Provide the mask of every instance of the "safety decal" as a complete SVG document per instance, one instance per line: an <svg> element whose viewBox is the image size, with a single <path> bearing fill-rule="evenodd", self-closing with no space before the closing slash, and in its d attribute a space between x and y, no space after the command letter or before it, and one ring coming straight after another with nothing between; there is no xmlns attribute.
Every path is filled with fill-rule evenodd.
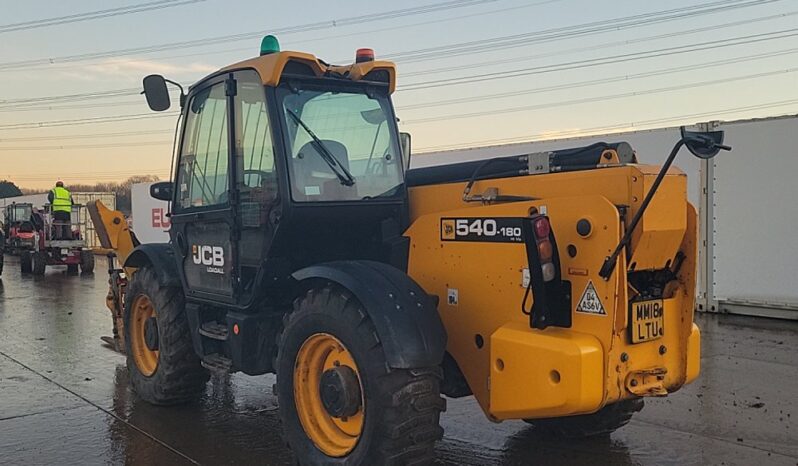
<svg viewBox="0 0 798 466"><path fill-rule="evenodd" d="M591 279L589 280L576 308L576 312L598 315L606 315L606 312Z"/></svg>

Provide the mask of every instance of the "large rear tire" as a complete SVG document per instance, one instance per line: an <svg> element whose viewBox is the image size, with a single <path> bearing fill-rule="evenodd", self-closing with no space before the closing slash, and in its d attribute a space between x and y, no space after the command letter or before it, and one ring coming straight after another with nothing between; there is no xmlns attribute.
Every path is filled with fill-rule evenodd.
<svg viewBox="0 0 798 466"><path fill-rule="evenodd" d="M360 302L345 289L330 284L312 289L295 302L294 311L284 317L284 328L278 338L278 354L274 366L277 370L276 389L285 438L301 464L372 465L426 464L432 462L435 442L442 437L443 431L439 424L440 413L446 408L439 389L441 375L439 367L413 369L393 369L388 366L382 345L372 322Z"/></svg>
<svg viewBox="0 0 798 466"><path fill-rule="evenodd" d="M33 275L40 276L44 275L45 273L47 262L47 257L45 253L41 252L33 252L32 255L32 271Z"/></svg>
<svg viewBox="0 0 798 466"><path fill-rule="evenodd" d="M89 250L82 250L80 256L80 269L83 274L92 274L94 270L95 266L95 257L93 252Z"/></svg>
<svg viewBox="0 0 798 466"><path fill-rule="evenodd" d="M556 418L536 419L530 419L524 421L534 426L536 431L545 436L568 438L583 438L609 434L622 427L628 423L633 415L644 407L644 402L642 398L636 398L622 401L606 406L595 413L583 415Z"/></svg>
<svg viewBox="0 0 798 466"><path fill-rule="evenodd" d="M158 405L171 405L189 402L198 398L204 391L210 373L201 366L199 357L195 354L185 311L183 291L177 287L161 287L152 266L143 266L136 271L128 287L125 300L124 325L127 362L131 384L139 397L150 403Z"/></svg>

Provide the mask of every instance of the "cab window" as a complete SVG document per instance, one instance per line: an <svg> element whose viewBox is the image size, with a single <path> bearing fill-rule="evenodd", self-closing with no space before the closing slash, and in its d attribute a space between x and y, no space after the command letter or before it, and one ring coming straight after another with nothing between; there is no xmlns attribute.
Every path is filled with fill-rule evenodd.
<svg viewBox="0 0 798 466"><path fill-rule="evenodd" d="M223 82L208 87L195 94L189 102L178 170L177 199L180 209L214 206L225 204L228 200L229 175L228 171L229 143L227 105Z"/></svg>
<svg viewBox="0 0 798 466"><path fill-rule="evenodd" d="M236 141L237 167L239 167L239 185L242 201L252 201L266 203L273 201L277 195L277 183L272 133L265 97L264 86L256 71L246 70L235 73L237 91L234 100L237 130Z"/></svg>
<svg viewBox="0 0 798 466"><path fill-rule="evenodd" d="M278 89L278 96L287 131L287 145L289 149L289 174L291 181L291 196L298 201L333 201L369 199L379 197L389 197L399 194L403 181L400 152L388 96L385 92L367 88L317 89L309 84L306 88L282 86Z"/></svg>

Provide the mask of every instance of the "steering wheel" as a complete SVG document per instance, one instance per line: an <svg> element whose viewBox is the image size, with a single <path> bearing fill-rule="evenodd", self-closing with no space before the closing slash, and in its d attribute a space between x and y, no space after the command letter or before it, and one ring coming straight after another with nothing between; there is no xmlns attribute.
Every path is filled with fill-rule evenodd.
<svg viewBox="0 0 798 466"><path fill-rule="evenodd" d="M243 173L243 178L242 183L246 186L252 188L261 186L264 179L272 178L272 173L266 171L254 169L245 169ZM257 176L258 182L253 185L251 185L245 182L248 178L248 177Z"/></svg>

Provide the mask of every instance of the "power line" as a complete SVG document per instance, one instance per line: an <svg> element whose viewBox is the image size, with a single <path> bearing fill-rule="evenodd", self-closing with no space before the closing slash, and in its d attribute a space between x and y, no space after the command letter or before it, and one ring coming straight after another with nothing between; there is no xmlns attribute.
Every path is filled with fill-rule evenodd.
<svg viewBox="0 0 798 466"><path fill-rule="evenodd" d="M60 145L50 146L28 146L6 147L0 147L0 152L5 151L34 151L57 150L88 149L113 148L120 147L154 146L163 145L172 145L172 140L164 140L162 141L148 141L122 142L95 144Z"/></svg>
<svg viewBox="0 0 798 466"><path fill-rule="evenodd" d="M484 116L490 116L524 111L546 109L588 103L604 102L626 98L670 92L754 79L798 72L798 68L785 69L746 75L658 88L607 95L568 100L527 106L514 107L476 112L441 116L404 121L405 125L421 124L442 121L447 121ZM78 149L92 149L135 146L142 145L162 145L171 144L171 141L157 141L67 145L45 146L34 146L0 147L0 151L53 150Z"/></svg>
<svg viewBox="0 0 798 466"><path fill-rule="evenodd" d="M447 85L456 85L484 81L490 79L503 79L557 71L569 70L648 58L699 51L789 37L798 35L798 27L796 29L753 35L731 40L726 39L707 43L708 45L699 47L689 46L672 47L658 50L584 60L560 64L494 73L490 73L464 78L455 78L433 81L413 87L402 87L396 91L401 91L422 89ZM169 112L164 114L154 114L150 113L77 119L22 123L0 125L0 130L31 129L35 128L89 124L165 117L178 114L180 112ZM433 119L415 120L415 123L433 121ZM783 34L787 32L793 32L787 36ZM457 118L463 118L463 115L456 115Z"/></svg>
<svg viewBox="0 0 798 466"><path fill-rule="evenodd" d="M596 46L584 47L569 50L524 57L512 57L505 59L478 63L481 68L493 65L545 57L592 50L653 40L716 30L731 27L782 18L798 14L798 11L773 15L693 29L623 41L619 41L602 44ZM137 95L141 92L138 88L129 88L109 91L67 95L28 98L0 100L0 108L20 108L24 105L44 103L69 102ZM404 77L455 71L463 69L473 69L474 64L466 64L460 66L430 69L412 73L403 74ZM550 0L524 6L521 7L535 6L561 0ZM514 9L519 7L512 7L493 11L504 11ZM88 106L84 108L94 108ZM460 16L467 17L472 15Z"/></svg>
<svg viewBox="0 0 798 466"><path fill-rule="evenodd" d="M151 113L124 115L84 118L80 119L63 120L34 122L0 125L0 130L13 130L65 126L115 122L170 117L179 114L179 112L167 112L158 114Z"/></svg>
<svg viewBox="0 0 798 466"><path fill-rule="evenodd" d="M338 40L345 37L361 37L393 30L406 30L413 27L444 23L478 16L482 18L489 15L530 8L554 3L558 3L567 0L541 0L537 2L489 10L479 12L424 21L403 24L395 26L359 31L345 34L328 35L291 41L292 45L333 39ZM159 60L180 58L200 57L246 51L251 52L253 47L239 47L203 52L196 52L181 54L159 55ZM22 69L0 70L0 72L21 72L33 69L39 69L43 66L50 70L58 70L79 68L86 65L51 65L47 64L29 68Z"/></svg>
<svg viewBox="0 0 798 466"><path fill-rule="evenodd" d="M140 99L135 101L111 102L88 104L60 105L36 106L29 105L13 107L6 107L0 106L0 113L5 112L11 112L48 111L64 110L87 109L107 108L112 107L141 106L146 103Z"/></svg>
<svg viewBox="0 0 798 466"><path fill-rule="evenodd" d="M741 112L759 110L766 110L798 104L798 99L792 99L749 106L729 108L719 110L654 119L614 124L553 133L549 132L522 136L518 137L493 139L474 141L457 145L450 145L428 146L417 150L433 152L434 151L454 150L466 148L526 142L533 142L537 139L545 138L549 140L562 138L570 136L587 136L601 132L632 128L639 130L656 125L674 122L682 122L688 119L699 118L715 118L721 115L734 114ZM422 156L425 154L421 153L415 156Z"/></svg>
<svg viewBox="0 0 798 466"><path fill-rule="evenodd" d="M161 0L152 2L132 5L108 9L49 18L9 24L0 25L0 33L11 32L51 26L85 21L123 15L168 8L201 2L206 0Z"/></svg>
<svg viewBox="0 0 798 466"><path fill-rule="evenodd" d="M0 63L0 70L25 68L30 66L81 61L92 59L114 57L158 52L168 50L207 46L261 37L265 34L290 34L355 25L365 23L399 18L442 11L449 11L453 9L473 6L498 1L496 0L450 0L444 2L370 14L304 24L300 25L229 35L161 44L157 45L88 53L58 57L25 60L13 62Z"/></svg>
<svg viewBox="0 0 798 466"><path fill-rule="evenodd" d="M384 57L400 60L406 62L440 58L442 53L449 57L469 53L479 53L492 50L499 45L503 48L522 46L537 42L543 42L598 33L602 33L668 21L716 13L781 1L783 0L719 0L711 3L654 12L607 20L501 37L465 42L443 46L389 54ZM178 48L182 49L250 39L267 33L278 34L289 34L359 24L365 22L388 19L470 6L497 0L454 0L447 2L420 7L362 16L269 30L151 46L91 53L60 57L0 63L0 70L21 69L32 66L37 66L147 53L153 53Z"/></svg>
<svg viewBox="0 0 798 466"><path fill-rule="evenodd" d="M719 79L639 91L628 92L602 96L598 96L548 103L499 109L468 113L462 113L404 121L408 125L442 121L447 121L484 116L560 107L588 103L604 102L626 98L663 93L709 86L778 75L795 73L798 68L787 69Z"/></svg>
<svg viewBox="0 0 798 466"><path fill-rule="evenodd" d="M77 134L61 136L46 136L28 137L6 138L0 138L0 143L17 142L46 141L51 140L68 140L94 138L109 137L123 137L147 135L160 134L171 134L175 132L172 130L142 130L138 131L129 131L105 133Z"/></svg>
<svg viewBox="0 0 798 466"><path fill-rule="evenodd" d="M677 31L652 36L640 37L575 48L524 56L515 56L502 59L486 61L482 60L475 63L465 63L460 65L426 69L408 73L402 73L403 78L450 72L462 70L472 70L477 66L481 68L492 66L551 57L615 47L624 46L663 39L698 34L705 32L716 32L721 29L732 28L739 26L747 26L754 23L770 21L798 15L798 10L784 13L753 18L748 18L744 20L711 25L703 27Z"/></svg>
<svg viewBox="0 0 798 466"><path fill-rule="evenodd" d="M793 37L798 35L798 28L706 42L702 45L691 45L671 47L632 53L607 56L591 59L574 61L548 65L475 75L442 79L409 84L400 87L397 92L417 90L443 86L464 84L484 81L490 79L504 79L530 75L577 69L588 67L625 62L647 58L652 58L714 49ZM52 102L68 102L111 97L134 95L140 92L138 88L129 88L108 91L54 96L14 99L0 101L0 108L12 107L16 105ZM0 129L13 129L11 125L0 126ZM27 124L31 127L44 126L39 124Z"/></svg>
<svg viewBox="0 0 798 466"><path fill-rule="evenodd" d="M72 94L52 96L35 97L12 99L6 99L0 100L0 106L12 105L28 103L39 103L63 101L69 101L100 98L135 95L141 92L140 88L126 88L106 91Z"/></svg>
<svg viewBox="0 0 798 466"><path fill-rule="evenodd" d="M777 2L783 0L721 0L715 2L647 13L624 17L529 32L439 46L389 54L384 57L391 59L420 61L428 59L437 59L481 52L498 50L577 37L650 25L664 22L689 18Z"/></svg>
<svg viewBox="0 0 798 466"><path fill-rule="evenodd" d="M733 64L744 63L798 53L798 47L764 54L758 54L687 65L631 74L617 75L612 77L559 84L551 86L488 94L458 98L426 102L398 107L397 110L405 111L490 100L536 94L587 87L603 84L632 81L637 79L653 77L684 72L689 72Z"/></svg>
<svg viewBox="0 0 798 466"><path fill-rule="evenodd" d="M423 102L416 104L397 107L398 111L407 111L505 98L544 93L555 91L582 88L619 82L628 82L633 80L711 68L727 65L756 61L798 53L798 48L792 48L763 54L758 54L668 68L639 73L619 75L611 77L560 84L552 86L473 96L443 100ZM87 109L139 105L144 105L140 99L136 101L73 105L26 107L0 107L0 112L37 111L78 109ZM0 143L11 140L27 141L71 139L67 137L0 138ZM154 134L151 132L135 131L130 133L113 133L108 136ZM80 136L79 138L92 137L103 137L101 133L97 134ZM154 133L171 133L170 129Z"/></svg>
<svg viewBox="0 0 798 466"><path fill-rule="evenodd" d="M798 27L774 32L757 34L735 38L704 42L703 45L691 45L670 47L653 50L602 57L520 69L479 74L414 83L402 86L397 91L409 91L479 82L490 80L506 79L552 72L579 69L590 67L672 55L694 52L780 39L798 36Z"/></svg>

